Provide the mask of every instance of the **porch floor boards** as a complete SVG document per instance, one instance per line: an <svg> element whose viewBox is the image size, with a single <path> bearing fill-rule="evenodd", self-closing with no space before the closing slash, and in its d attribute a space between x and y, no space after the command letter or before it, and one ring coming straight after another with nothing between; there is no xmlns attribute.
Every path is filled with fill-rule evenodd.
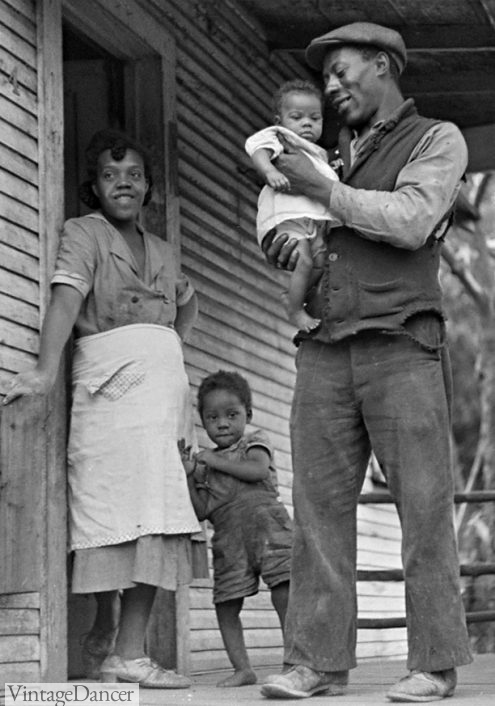
<svg viewBox="0 0 495 706"><path fill-rule="evenodd" d="M184 690L162 690L140 689L140 706L180 706L184 704L191 706L258 706L271 703L275 706L293 705L299 701L281 699L269 700L260 695L259 685L250 686L234 689L220 689L215 686L216 682L227 674L218 672L194 676L192 689ZM347 695L331 697L327 695L313 696L307 706L316 706L323 704L354 706L367 706L375 704L391 704L385 697L387 688L406 674L405 662L392 661L374 661L361 663L356 669L352 670ZM448 706L495 706L495 654L476 655L473 664L458 668L458 685L454 695L443 703ZM257 670L259 682L267 675L277 670L272 669Z"/></svg>

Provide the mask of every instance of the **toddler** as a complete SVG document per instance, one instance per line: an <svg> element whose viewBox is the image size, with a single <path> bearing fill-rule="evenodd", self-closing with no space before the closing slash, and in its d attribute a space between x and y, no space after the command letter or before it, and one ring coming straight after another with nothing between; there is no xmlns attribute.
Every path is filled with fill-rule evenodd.
<svg viewBox="0 0 495 706"><path fill-rule="evenodd" d="M257 236L260 246L268 233L275 229L277 238L283 235L298 239L298 259L290 280L288 292L288 313L291 322L303 331L309 332L318 326L320 322L305 311L304 304L308 289L315 284L323 269L326 250L324 239L326 224L340 225L324 206L302 195L290 196L290 181L276 167L273 162L284 150L284 141L290 147L304 152L325 176L337 180L336 172L329 166L326 151L315 143L321 138L323 123L322 104L323 100L321 91L309 81L294 80L283 84L274 96L275 124L256 133L247 139L245 147L255 166L266 182L258 201Z"/></svg>
<svg viewBox="0 0 495 706"><path fill-rule="evenodd" d="M234 673L217 684L221 687L234 687L256 683L256 676L250 665L244 641L241 621L239 616L245 597L257 593L260 575L270 589L272 601L283 629L288 599L291 543L291 521L286 509L278 498L272 447L265 433L259 430L246 434L245 428L252 418L251 390L245 379L237 373L219 371L202 380L198 394L198 407L202 422L209 437L216 445L215 449L200 451L192 460L187 458L187 451L183 451L183 461L187 473L192 502L199 520L207 519L213 524L214 532L212 543L214 572L213 598L220 630Z"/></svg>

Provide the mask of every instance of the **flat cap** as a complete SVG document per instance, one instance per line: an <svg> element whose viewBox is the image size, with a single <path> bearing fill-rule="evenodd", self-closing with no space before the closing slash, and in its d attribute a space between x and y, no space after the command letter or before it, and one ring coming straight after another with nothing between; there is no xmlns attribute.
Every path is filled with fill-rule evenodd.
<svg viewBox="0 0 495 706"><path fill-rule="evenodd" d="M365 22L357 22L340 27L312 40L305 52L306 62L314 69L321 70L326 55L331 49L340 45L345 45L349 44L373 46L388 52L396 63L400 74L404 70L407 59L407 52L405 44L400 34L394 30L377 24Z"/></svg>

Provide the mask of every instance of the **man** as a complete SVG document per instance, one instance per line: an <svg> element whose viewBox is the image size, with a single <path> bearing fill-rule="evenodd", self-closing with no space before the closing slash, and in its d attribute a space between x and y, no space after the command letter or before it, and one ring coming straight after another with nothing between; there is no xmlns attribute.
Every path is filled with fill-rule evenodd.
<svg viewBox="0 0 495 706"><path fill-rule="evenodd" d="M356 620L356 508L371 449L378 459L399 512L403 536L402 557L405 576L409 674L386 693L390 701L419 702L438 700L454 693L457 666L471 661L459 584L459 569L453 520L453 478L449 460L449 375L438 273L441 242L468 161L464 140L455 125L419 117L412 100L404 100L397 81L406 63L406 48L399 33L371 23L355 23L332 31L312 41L305 55L310 66L323 71L326 94L345 125L338 140L344 175L340 184L320 176L303 156L289 153L280 156L277 166L290 180L291 190L321 201L344 225L327 233L327 260L324 274L308 305L309 313L322 322L315 332L299 334L296 383L291 422L294 480L295 531L289 608L286 623L284 673L269 677L261 688L266 697L301 698L325 691L333 695L345 693L349 669L355 666ZM266 252L269 262L291 270L294 264L294 243L268 245Z"/></svg>

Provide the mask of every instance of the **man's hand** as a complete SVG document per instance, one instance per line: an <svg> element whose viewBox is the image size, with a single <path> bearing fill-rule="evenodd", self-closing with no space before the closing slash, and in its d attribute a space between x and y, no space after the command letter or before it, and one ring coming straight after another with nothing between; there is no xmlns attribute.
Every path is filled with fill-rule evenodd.
<svg viewBox="0 0 495 706"><path fill-rule="evenodd" d="M298 257L297 245L299 240L293 238L291 239L286 235L282 235L274 241L276 233L274 229L267 233L262 243L262 250L269 264L281 269L292 271L295 267Z"/></svg>

